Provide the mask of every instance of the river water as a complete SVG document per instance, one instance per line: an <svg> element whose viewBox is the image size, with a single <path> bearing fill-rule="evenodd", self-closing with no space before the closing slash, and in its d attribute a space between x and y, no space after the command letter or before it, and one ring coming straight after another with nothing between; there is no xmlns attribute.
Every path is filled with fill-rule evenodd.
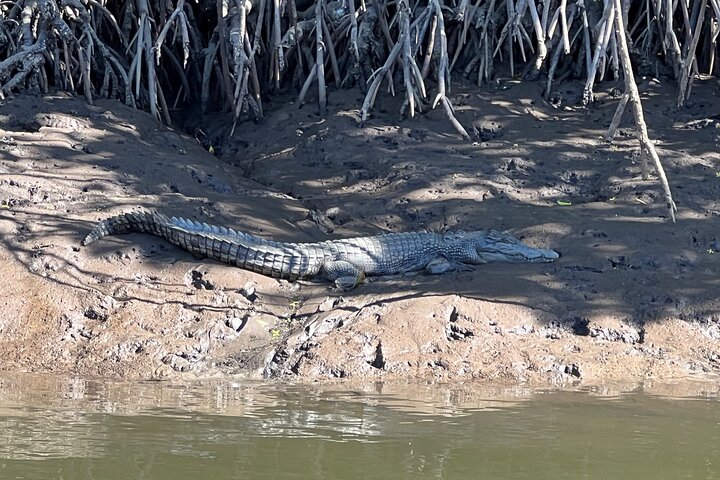
<svg viewBox="0 0 720 480"><path fill-rule="evenodd" d="M210 479L555 479L720 479L720 398L717 383L654 386L632 385L562 391L488 387L477 383L451 386L422 384L308 385L219 380L178 384L163 382L119 383L30 375L0 376L0 479L124 479Z"/></svg>

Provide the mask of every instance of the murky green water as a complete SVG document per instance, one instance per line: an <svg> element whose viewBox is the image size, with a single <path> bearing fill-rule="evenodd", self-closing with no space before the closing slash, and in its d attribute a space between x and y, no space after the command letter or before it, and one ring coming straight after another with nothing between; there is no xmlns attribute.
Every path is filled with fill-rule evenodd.
<svg viewBox="0 0 720 480"><path fill-rule="evenodd" d="M623 387L575 392L535 392L523 389L491 389L480 386L370 385L355 389L343 385L308 387L278 384L207 382L184 386L165 383L111 383L30 376L0 377L0 479L356 479L516 479L684 479L720 479L720 402L715 384L704 384L690 389L690 398L673 398L679 391L673 387Z"/></svg>

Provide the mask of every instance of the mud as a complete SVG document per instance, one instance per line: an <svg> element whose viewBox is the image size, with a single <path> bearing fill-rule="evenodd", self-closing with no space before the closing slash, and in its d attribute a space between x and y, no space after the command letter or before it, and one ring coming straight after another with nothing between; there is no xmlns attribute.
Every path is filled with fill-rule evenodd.
<svg viewBox="0 0 720 480"><path fill-rule="evenodd" d="M674 108L675 86L654 80L643 82L642 93L650 130L668 174L679 210L677 224L670 223L656 177L643 180L629 113L613 146L601 140L618 103L609 84L590 108L543 101L534 83L500 82L494 90L458 85L452 95L459 119L475 137L472 143L459 140L439 111L404 120L396 119L399 101L382 97L383 108L362 128L358 127L359 92L333 92L327 118L276 98L263 124L242 123L228 141L232 125L225 120L205 118L201 132L197 114L184 122L191 136L166 129L144 113L105 101L92 106L63 94L4 100L0 114L0 274L5 279L0 314L0 370L127 378L173 378L239 375L251 377L480 380L490 383L577 384L716 376L720 371L720 188L720 82L709 78L697 84L687 108ZM563 255L553 264L484 265L470 272L373 278L350 293L336 293L321 283L279 281L195 257L159 239L143 235L111 237L85 248L79 243L96 220L139 207L227 226L279 240L310 241L386 232L491 228L508 230L529 244L557 250ZM581 85L562 86L562 98L576 98Z"/></svg>

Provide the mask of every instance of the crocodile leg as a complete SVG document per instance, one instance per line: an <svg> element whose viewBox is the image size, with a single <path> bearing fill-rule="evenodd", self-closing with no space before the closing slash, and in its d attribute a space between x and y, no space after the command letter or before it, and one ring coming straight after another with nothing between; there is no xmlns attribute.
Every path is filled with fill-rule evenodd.
<svg viewBox="0 0 720 480"><path fill-rule="evenodd" d="M322 272L325 278L334 282L337 288L341 290L347 291L351 290L361 283L365 278L365 273L350 262L342 260L324 262Z"/></svg>
<svg viewBox="0 0 720 480"><path fill-rule="evenodd" d="M448 260L442 256L431 261L426 265L425 269L428 274L435 275L443 274L448 272L457 271L473 271L472 267L466 264L460 262Z"/></svg>

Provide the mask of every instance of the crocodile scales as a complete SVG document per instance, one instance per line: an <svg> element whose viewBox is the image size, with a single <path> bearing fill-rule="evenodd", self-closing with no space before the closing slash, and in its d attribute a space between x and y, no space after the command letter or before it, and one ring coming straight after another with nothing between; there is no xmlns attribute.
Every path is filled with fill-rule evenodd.
<svg viewBox="0 0 720 480"><path fill-rule="evenodd" d="M342 239L313 243L291 243L272 241L230 229L152 212L130 212L109 218L97 224L82 242L85 246L107 235L137 232L156 235L196 255L207 257L265 275L286 280L321 278L334 282L339 289L350 290L363 281L366 275L389 275L424 270L431 274L439 274L456 270L470 270L472 265L494 262L550 262L558 258L559 254L552 250L534 248L524 244L508 233L496 231L452 232L443 234L422 232L385 234L376 236Z"/></svg>

